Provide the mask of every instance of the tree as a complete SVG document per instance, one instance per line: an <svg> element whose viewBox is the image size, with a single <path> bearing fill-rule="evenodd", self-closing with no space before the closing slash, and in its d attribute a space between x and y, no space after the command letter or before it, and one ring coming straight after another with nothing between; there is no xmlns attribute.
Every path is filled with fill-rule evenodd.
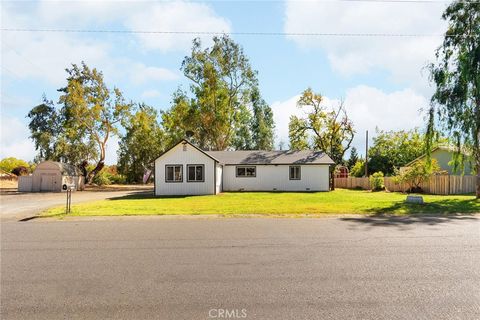
<svg viewBox="0 0 480 320"><path fill-rule="evenodd" d="M401 182L406 183L409 187L409 192L420 192L421 188L420 186L422 182L429 178L431 175L439 172L440 168L436 159L431 159L430 161L426 160L422 160L416 161L408 168L403 172L399 174L396 178L397 182Z"/></svg>
<svg viewBox="0 0 480 320"><path fill-rule="evenodd" d="M291 116L289 123L289 141L291 150L306 150L310 148L310 145L308 139L308 130L303 130L300 128L306 128L308 125L306 119L301 119L295 116Z"/></svg>
<svg viewBox="0 0 480 320"><path fill-rule="evenodd" d="M240 105L235 115L235 123L237 124L237 128L234 134L231 145L234 149L239 150L249 150L253 149L253 141L252 132L250 127L253 121L253 118L251 113L248 109L246 105Z"/></svg>
<svg viewBox="0 0 480 320"><path fill-rule="evenodd" d="M165 140L166 147L172 146L182 139L186 137L186 132L189 131L194 132L193 136L189 138L195 144L200 145L200 141L202 140L201 132L198 131L198 123L196 119L198 118L197 110L192 106L193 102L188 98L186 92L180 89L179 89L173 93L172 100L172 105L170 109L161 113L162 125L165 132Z"/></svg>
<svg viewBox="0 0 480 320"><path fill-rule="evenodd" d="M158 121L158 114L156 110L143 104L140 104L138 110L131 116L125 128L126 132L121 138L119 145L118 158L118 172L126 176L127 182L133 182L137 183L142 181L145 170L152 169L155 158L159 156L161 152L165 149L164 137L164 133Z"/></svg>
<svg viewBox="0 0 480 320"><path fill-rule="evenodd" d="M258 88L257 72L253 70L248 59L240 46L224 34L220 37L213 37L213 47L203 49L199 39L194 39L191 55L184 58L181 68L184 74L191 82L190 90L195 98L189 99L184 91L180 91L175 94L172 108L162 115L167 134L171 134L176 137L186 133L181 131L187 128L195 134L190 138L203 149L224 150L228 148L247 149L273 144L273 119L270 108L266 107L260 95Z"/></svg>
<svg viewBox="0 0 480 320"><path fill-rule="evenodd" d="M90 69L83 61L80 67L73 63L71 68L66 70L68 74L67 83L66 87L59 89L62 94L59 99L59 103L63 105L62 112L65 118L64 125L65 130L68 137L76 137L80 138L77 145L84 146L94 143L97 147L98 155L94 169L87 174L86 181L90 182L93 178L104 166L104 162L106 154L106 145L112 135L117 135L120 123L123 120L128 116L133 104L125 102L121 92L118 88L109 89L104 82L103 74L95 69Z"/></svg>
<svg viewBox="0 0 480 320"><path fill-rule="evenodd" d="M24 167L28 168L30 166L29 165L26 161L12 157L7 157L9 158L3 158L0 162L0 169L4 170L5 172L12 173L12 170L18 167Z"/></svg>
<svg viewBox="0 0 480 320"><path fill-rule="evenodd" d="M357 149L354 147L352 147L350 153L350 157L347 162L347 167L351 170L355 164L356 164L359 159Z"/></svg>
<svg viewBox="0 0 480 320"><path fill-rule="evenodd" d="M403 166L424 154L425 150L425 136L416 129L408 131L403 130L399 131L380 131L377 129L376 135L373 139L373 144L368 153L369 159L368 166L369 172L375 172L380 171L388 176L393 174L396 168Z"/></svg>
<svg viewBox="0 0 480 320"><path fill-rule="evenodd" d="M306 118L301 118L294 116L290 117L289 129L290 145L298 148L309 142L310 136L312 141L309 145L311 148L325 152L337 164L343 163L343 159L345 152L349 149L354 137L354 132L353 125L347 114L342 102L337 108L333 108L329 111L322 105L323 97L319 94L312 91L309 87L302 94L297 104L301 108L308 109Z"/></svg>
<svg viewBox="0 0 480 320"><path fill-rule="evenodd" d="M95 175L103 168L105 158L106 146L111 136L118 134L119 126L129 113L132 105L131 103L126 103L119 89L109 89L104 82L102 73L94 69L90 69L84 62L79 66L73 63L71 68L65 69L68 74L66 87L60 88L61 95L59 99L60 108L56 108L53 103L44 97L43 103L33 108L27 115L30 119L29 128L39 154L36 160L50 160L67 162L85 167L89 160L94 160L97 164L86 176L86 182L90 182Z"/></svg>
<svg viewBox="0 0 480 320"><path fill-rule="evenodd" d="M363 160L358 160L353 166L350 170L350 176L357 177L363 177L365 172L365 161Z"/></svg>
<svg viewBox="0 0 480 320"><path fill-rule="evenodd" d="M251 121L252 141L253 145L252 148L256 150L272 150L274 147L274 130L275 126L273 116L273 111L263 98L262 98L258 87L254 87L252 91L250 97L253 111L253 115Z"/></svg>
<svg viewBox="0 0 480 320"><path fill-rule="evenodd" d="M431 80L435 84L436 89L431 99L431 106L429 110L429 119L427 129L427 149L431 150L436 125L438 125L451 136L455 139L458 155L463 148L471 149L476 168L477 180L477 199L480 199L480 3L472 1L454 1L443 13L442 18L448 22L448 26L442 46L437 49L436 53L437 63L430 65Z"/></svg>
<svg viewBox="0 0 480 320"><path fill-rule="evenodd" d="M35 149L39 152L35 160L38 162L48 159L57 160L58 156L56 153L56 138L61 131L61 125L60 116L55 107L53 101L49 101L45 96L42 97L43 102L32 109L26 116L31 119L29 125L29 127L31 134L30 138L34 141Z"/></svg>

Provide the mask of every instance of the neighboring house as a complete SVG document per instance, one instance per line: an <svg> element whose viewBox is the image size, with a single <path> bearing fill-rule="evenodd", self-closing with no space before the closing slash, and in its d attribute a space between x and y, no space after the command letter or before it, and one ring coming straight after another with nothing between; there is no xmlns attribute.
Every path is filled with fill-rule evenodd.
<svg viewBox="0 0 480 320"><path fill-rule="evenodd" d="M19 177L18 187L18 191L23 192L58 192L62 191L62 186L65 184L74 184L76 190L84 190L84 178L80 170L74 165L64 163L51 161L45 161L38 164L35 169L32 175Z"/></svg>
<svg viewBox="0 0 480 320"><path fill-rule="evenodd" d="M445 171L452 175L462 175L460 174L468 175L472 175L472 167L470 161L465 161L464 165L464 169L463 173L459 167L458 172L454 172L454 167L452 161L455 151L453 148L446 146L438 146L431 151L431 158L437 160L439 166L442 171ZM405 165L404 167L400 168L400 171L404 171L414 163L421 160L425 159L427 155L423 155Z"/></svg>
<svg viewBox="0 0 480 320"><path fill-rule="evenodd" d="M335 178L348 178L349 176L349 171L348 167L344 166L337 166L335 172Z"/></svg>
<svg viewBox="0 0 480 320"><path fill-rule="evenodd" d="M335 164L325 153L314 151L204 151L184 139L158 157L155 161L154 175L155 179L155 195L198 195L215 194L225 191L329 191L329 166Z"/></svg>

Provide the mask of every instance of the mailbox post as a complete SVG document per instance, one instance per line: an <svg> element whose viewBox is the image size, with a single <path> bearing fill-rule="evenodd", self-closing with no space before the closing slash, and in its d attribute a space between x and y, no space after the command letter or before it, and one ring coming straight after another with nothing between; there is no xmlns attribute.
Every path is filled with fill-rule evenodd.
<svg viewBox="0 0 480 320"><path fill-rule="evenodd" d="M62 187L63 190L66 191L66 209L65 213L67 214L70 213L71 209L71 200L72 192L75 188L75 184L64 184Z"/></svg>

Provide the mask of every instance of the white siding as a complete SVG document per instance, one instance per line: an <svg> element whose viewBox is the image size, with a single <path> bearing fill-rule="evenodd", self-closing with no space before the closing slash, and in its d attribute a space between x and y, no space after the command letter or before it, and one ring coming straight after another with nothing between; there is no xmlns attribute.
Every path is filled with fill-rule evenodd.
<svg viewBox="0 0 480 320"><path fill-rule="evenodd" d="M217 163L216 168L216 186L215 184L217 194L223 191L223 166Z"/></svg>
<svg viewBox="0 0 480 320"><path fill-rule="evenodd" d="M245 191L271 191L275 190L280 191L329 191L329 169L328 165L301 165L301 180L289 180L289 165L256 165L256 177L236 177L236 165L225 165L223 171L223 191L238 191L243 189Z"/></svg>
<svg viewBox="0 0 480 320"><path fill-rule="evenodd" d="M215 161L189 144L186 145L186 151L183 151L184 144L180 143L155 161L155 195L191 195L214 194L215 189L214 175ZM204 164L204 182L187 182L187 164ZM183 182L165 182L165 165L183 165Z"/></svg>
<svg viewBox="0 0 480 320"><path fill-rule="evenodd" d="M18 179L18 191L21 192L31 192L32 190L33 176L29 175L30 176L19 176Z"/></svg>

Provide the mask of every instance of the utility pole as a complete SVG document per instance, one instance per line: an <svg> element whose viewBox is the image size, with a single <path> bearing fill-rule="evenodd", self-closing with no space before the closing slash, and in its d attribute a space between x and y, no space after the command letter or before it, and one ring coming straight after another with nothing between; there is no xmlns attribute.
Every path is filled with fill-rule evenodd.
<svg viewBox="0 0 480 320"><path fill-rule="evenodd" d="M365 163L365 177L368 177L368 130L366 130L366 146Z"/></svg>

